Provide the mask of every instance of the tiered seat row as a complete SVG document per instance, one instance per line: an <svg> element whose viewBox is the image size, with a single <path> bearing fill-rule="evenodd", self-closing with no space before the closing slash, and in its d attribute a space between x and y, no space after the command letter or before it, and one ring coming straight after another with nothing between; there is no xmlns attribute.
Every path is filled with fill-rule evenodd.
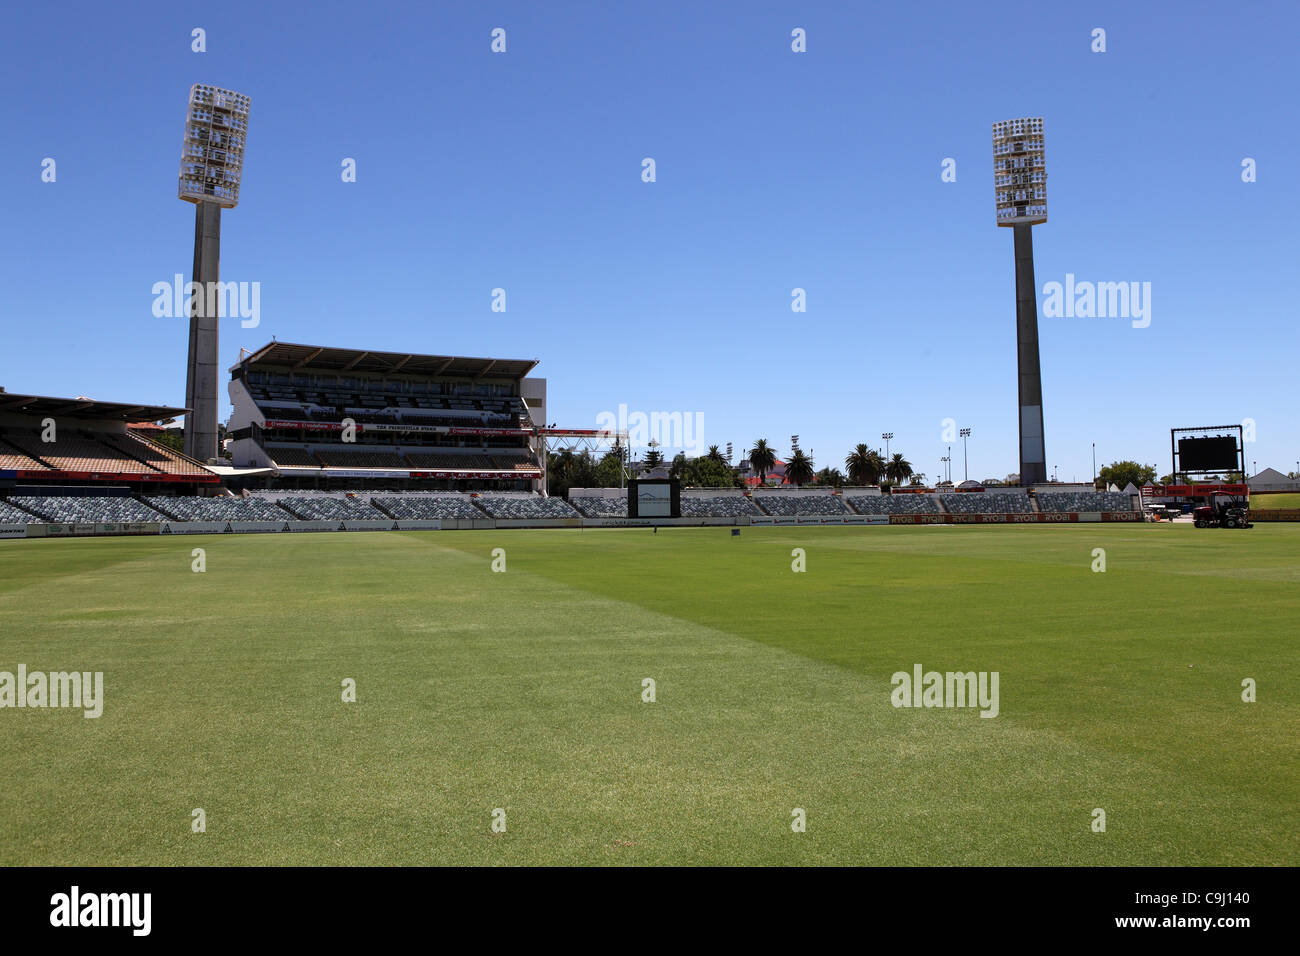
<svg viewBox="0 0 1300 956"><path fill-rule="evenodd" d="M181 521L229 521L284 520L290 518L290 514L272 502L256 497L243 498L227 496L204 497L196 496L151 496L144 499L159 511Z"/></svg>
<svg viewBox="0 0 1300 956"><path fill-rule="evenodd" d="M474 500L492 518L511 519L557 518L576 518L581 516L563 499L551 497L516 497L483 495Z"/></svg>
<svg viewBox="0 0 1300 956"><path fill-rule="evenodd" d="M133 473L152 473L206 477L210 474L202 466L168 449L133 435L106 433L95 437L61 434L56 441L45 442L36 434L24 432L8 432L0 443L0 468L122 474Z"/></svg>
<svg viewBox="0 0 1300 956"><path fill-rule="evenodd" d="M202 466L169 448L154 443L134 435L109 435L104 438L105 443L154 469L167 474L180 475L204 475L208 472Z"/></svg>
<svg viewBox="0 0 1300 956"><path fill-rule="evenodd" d="M682 517L726 517L763 516L762 512L746 497L738 495L709 497L682 496L680 500L681 506Z"/></svg>
<svg viewBox="0 0 1300 956"><path fill-rule="evenodd" d="M442 469L492 469L496 467L489 456L481 454L455 454L435 452L415 452L411 451L406 453L406 457L412 466L419 468Z"/></svg>
<svg viewBox="0 0 1300 956"><path fill-rule="evenodd" d="M941 496L945 508L952 514L982 514L1033 513L1032 505L1027 495L989 492L975 492L962 494L946 494Z"/></svg>
<svg viewBox="0 0 1300 956"><path fill-rule="evenodd" d="M0 499L0 524L20 524L35 523L40 521L32 515Z"/></svg>
<svg viewBox="0 0 1300 956"><path fill-rule="evenodd" d="M277 465L316 467L414 469L456 469L485 471L516 470L537 470L538 464L525 453L505 453L497 454L408 451L401 453L394 451L370 450L362 446L343 445L332 448L317 448L314 452L303 448L268 445L265 449Z"/></svg>
<svg viewBox="0 0 1300 956"><path fill-rule="evenodd" d="M320 467L321 463L308 449L273 446L269 445L265 449L277 465Z"/></svg>
<svg viewBox="0 0 1300 956"><path fill-rule="evenodd" d="M0 470L29 470L34 471L49 470L47 466L26 454L18 447L0 438Z"/></svg>
<svg viewBox="0 0 1300 956"><path fill-rule="evenodd" d="M144 470L144 466L125 455L96 440L81 437L61 436L54 442L42 442L37 436L12 433L8 436L9 443L31 458L38 458L52 468L59 471L124 473Z"/></svg>
<svg viewBox="0 0 1300 956"><path fill-rule="evenodd" d="M60 523L92 523L153 522L164 520L164 516L144 503L130 497L86 496L81 497L59 496L40 497L32 496L15 496L12 500L17 504L51 522Z"/></svg>
<svg viewBox="0 0 1300 956"><path fill-rule="evenodd" d="M857 512L864 515L889 514L938 514L940 510L932 496L907 493L903 494L850 496L848 500L849 505Z"/></svg>
<svg viewBox="0 0 1300 956"><path fill-rule="evenodd" d="M1039 492L1036 496L1041 512L1112 512L1133 510L1130 495L1118 492L1083 492L1065 493L1061 492L1043 493Z"/></svg>
<svg viewBox="0 0 1300 956"><path fill-rule="evenodd" d="M319 495L320 496L288 496L279 499L280 505L304 520L384 520L387 516L373 506L368 498L354 498Z"/></svg>
<svg viewBox="0 0 1300 956"><path fill-rule="evenodd" d="M478 519L486 518L485 513L474 506L469 498L461 496L412 495L400 495L378 496L372 500L398 520Z"/></svg>
<svg viewBox="0 0 1300 956"><path fill-rule="evenodd" d="M627 501L626 497L605 497L584 496L571 498L569 502L585 516L593 518L626 518L628 514Z"/></svg>
<svg viewBox="0 0 1300 956"><path fill-rule="evenodd" d="M402 456L394 452L376 451L344 450L344 448L326 450L318 448L315 452L315 457L327 466L349 468L409 468L410 466Z"/></svg>
<svg viewBox="0 0 1300 956"><path fill-rule="evenodd" d="M804 496L762 495L754 499L759 508L774 516L820 516L841 515L851 513L838 496L824 495Z"/></svg>

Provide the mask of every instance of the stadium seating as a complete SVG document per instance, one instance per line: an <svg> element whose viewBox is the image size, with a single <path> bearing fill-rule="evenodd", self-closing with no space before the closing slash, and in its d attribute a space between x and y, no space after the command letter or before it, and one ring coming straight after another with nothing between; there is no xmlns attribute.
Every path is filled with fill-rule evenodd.
<svg viewBox="0 0 1300 956"><path fill-rule="evenodd" d="M485 513L473 505L467 496L436 496L411 494L374 497L374 502L394 517L401 520L481 519L486 517Z"/></svg>
<svg viewBox="0 0 1300 956"><path fill-rule="evenodd" d="M612 497L582 496L570 498L570 503L586 517L599 518L624 518L628 517L627 500L625 496Z"/></svg>
<svg viewBox="0 0 1300 956"><path fill-rule="evenodd" d="M35 523L40 520L0 498L0 524L20 524Z"/></svg>
<svg viewBox="0 0 1300 956"><path fill-rule="evenodd" d="M23 508L39 515L49 521L59 523L92 523L147 522L164 520L164 516L147 505L133 498L119 496L49 497L15 496L12 500Z"/></svg>
<svg viewBox="0 0 1300 956"><path fill-rule="evenodd" d="M840 515L850 513L849 509L838 496L825 495L805 496L759 495L753 500L761 509L774 516L811 516Z"/></svg>
<svg viewBox="0 0 1300 956"><path fill-rule="evenodd" d="M321 462L316 459L309 450L302 448L296 448L273 446L266 446L266 451L277 465L320 467Z"/></svg>
<svg viewBox="0 0 1300 956"><path fill-rule="evenodd" d="M197 463L190 460L170 449L133 435L106 435L103 440L111 447L159 472L176 475L207 475L207 470Z"/></svg>
<svg viewBox="0 0 1300 956"><path fill-rule="evenodd" d="M144 499L155 509L180 521L230 521L285 520L293 516L272 502L258 497L243 498L227 496L206 497L190 496L151 496Z"/></svg>
<svg viewBox="0 0 1300 956"><path fill-rule="evenodd" d="M409 451L406 456L411 465L417 468L440 469L491 469L495 467L488 455L480 454L460 454L441 452L423 452Z"/></svg>
<svg viewBox="0 0 1300 956"><path fill-rule="evenodd" d="M410 467L409 463L400 455L394 451L368 450L353 450L344 445L334 449L316 449L314 456L327 466L347 468L393 468L402 469Z"/></svg>
<svg viewBox="0 0 1300 956"><path fill-rule="evenodd" d="M296 495L279 498L280 505L304 520L385 520L387 516L372 506L368 498L352 498L323 495L305 496Z"/></svg>
<svg viewBox="0 0 1300 956"><path fill-rule="evenodd" d="M944 505L951 514L982 514L1031 513L1033 509L1028 495L990 492L973 492L961 494L946 494L941 496Z"/></svg>
<svg viewBox="0 0 1300 956"><path fill-rule="evenodd" d="M491 517L505 519L562 518L579 518L580 514L561 498L533 496L525 497L516 497L484 495L474 500Z"/></svg>
<svg viewBox="0 0 1300 956"><path fill-rule="evenodd" d="M55 470L78 472L135 473L150 470L147 466L98 440L74 435L60 435L56 442L42 442L37 435L10 433L7 437L8 442L30 458L37 458Z"/></svg>
<svg viewBox="0 0 1300 956"><path fill-rule="evenodd" d="M1132 502L1129 495L1117 492L1081 492L1065 493L1061 492L1043 493L1039 492L1036 496L1041 512L1112 512L1133 510Z"/></svg>
<svg viewBox="0 0 1300 956"><path fill-rule="evenodd" d="M904 493L905 494L848 496L848 503L858 513L867 515L880 514L928 514L939 513L939 506L931 495Z"/></svg>
<svg viewBox="0 0 1300 956"><path fill-rule="evenodd" d="M24 452L17 446L6 441L0 436L0 470L25 470L34 471L49 470L48 467Z"/></svg>
<svg viewBox="0 0 1300 956"><path fill-rule="evenodd" d="M754 505L749 498L739 495L709 497L682 496L680 500L681 504L681 513L683 517L725 517L762 516L763 512Z"/></svg>

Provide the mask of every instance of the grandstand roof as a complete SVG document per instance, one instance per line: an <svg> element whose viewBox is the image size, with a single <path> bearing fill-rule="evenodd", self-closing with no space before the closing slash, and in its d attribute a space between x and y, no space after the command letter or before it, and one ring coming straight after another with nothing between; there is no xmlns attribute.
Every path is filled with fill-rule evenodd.
<svg viewBox="0 0 1300 956"><path fill-rule="evenodd" d="M232 371L242 364L269 363L297 368L336 371L399 372L411 374L441 374L477 377L488 374L511 378L520 378L527 375L538 364L537 360L481 358L360 350L275 342L271 342L232 367Z"/></svg>
<svg viewBox="0 0 1300 956"><path fill-rule="evenodd" d="M187 414L187 408L126 403L102 402L81 396L74 398L62 398L17 394L0 390L0 413L10 413L72 417L81 419L128 422L155 421L173 418Z"/></svg>

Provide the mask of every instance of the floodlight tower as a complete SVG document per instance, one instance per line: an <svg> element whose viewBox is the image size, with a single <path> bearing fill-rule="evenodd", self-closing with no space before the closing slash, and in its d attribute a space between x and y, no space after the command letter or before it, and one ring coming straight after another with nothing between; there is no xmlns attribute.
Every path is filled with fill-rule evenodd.
<svg viewBox="0 0 1300 956"><path fill-rule="evenodd" d="M191 87L179 177L178 197L196 204L195 237L192 281L200 291L191 300L186 391L186 405L191 411L185 416L184 453L203 462L217 457L218 419L218 326L216 285L219 275L221 208L234 208L238 202L250 102L246 95L200 83Z"/></svg>
<svg viewBox="0 0 1300 956"><path fill-rule="evenodd" d="M1031 226L1047 221L1046 176L1044 153L1044 122L1040 116L996 122L992 128L997 226L1012 227L1014 240L1017 334L1020 461L1020 483L1026 485L1046 481L1045 451L1040 360L1039 355L1037 298L1034 272Z"/></svg>

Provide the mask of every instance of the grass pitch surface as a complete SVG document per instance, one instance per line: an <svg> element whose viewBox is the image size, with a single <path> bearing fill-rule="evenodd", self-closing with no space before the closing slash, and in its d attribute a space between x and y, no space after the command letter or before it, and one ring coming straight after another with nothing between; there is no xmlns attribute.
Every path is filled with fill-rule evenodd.
<svg viewBox="0 0 1300 956"><path fill-rule="evenodd" d="M0 671L103 671L105 707L97 720L72 710L0 709L0 864L1300 864L1300 653L1300 525L1261 525L1246 532L1173 525L1040 527L747 528L736 538L725 528L294 534L0 541ZM920 663L928 671L998 671L1000 712L892 707L890 675ZM506 573L492 573L492 549L505 548ZM792 572L792 548L806 549L806 572ZM206 572L191 571L194 547L206 549ZM343 679L356 680L357 702L341 701ZM193 809L205 810L207 832L191 832ZM1257 682L1257 702L1242 702L1244 678ZM1094 807L1106 811L1106 832L1092 832ZM655 680L656 702L642 702L643 678ZM806 812L807 832L791 831L796 807ZM496 808L505 810L506 832L491 830ZM1106 572L1094 573L1095 548L1105 549Z"/></svg>

